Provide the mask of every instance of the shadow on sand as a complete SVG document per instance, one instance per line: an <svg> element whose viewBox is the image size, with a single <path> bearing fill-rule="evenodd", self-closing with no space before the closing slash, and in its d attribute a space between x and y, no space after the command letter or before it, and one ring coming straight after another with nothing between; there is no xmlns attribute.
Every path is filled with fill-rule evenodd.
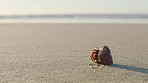
<svg viewBox="0 0 148 83"><path fill-rule="evenodd" d="M117 64L113 64L112 66L111 64L111 67L123 69L129 70L142 73L147 74L148 74L148 69L146 68L141 68L132 66L122 65Z"/></svg>

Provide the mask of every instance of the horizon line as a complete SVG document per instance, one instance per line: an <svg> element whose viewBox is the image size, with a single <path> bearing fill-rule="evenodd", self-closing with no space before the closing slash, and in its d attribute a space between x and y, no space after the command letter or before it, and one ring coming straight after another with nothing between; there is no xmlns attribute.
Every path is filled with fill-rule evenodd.
<svg viewBox="0 0 148 83"><path fill-rule="evenodd" d="M11 19L16 18L148 18L148 14L119 14L114 13L110 14L32 14L18 15L0 15L0 19L10 19L13 18Z"/></svg>

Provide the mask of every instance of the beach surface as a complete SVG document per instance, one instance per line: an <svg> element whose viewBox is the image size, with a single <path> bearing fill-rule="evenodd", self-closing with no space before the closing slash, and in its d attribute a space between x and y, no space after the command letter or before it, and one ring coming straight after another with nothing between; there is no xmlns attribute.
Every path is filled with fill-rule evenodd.
<svg viewBox="0 0 148 83"><path fill-rule="evenodd" d="M0 24L0 83L121 83L148 83L148 24ZM99 66L94 68L90 68L87 64L91 63L90 58L90 53L93 47L100 47L104 45L108 45L112 53L114 64L110 66Z"/></svg>

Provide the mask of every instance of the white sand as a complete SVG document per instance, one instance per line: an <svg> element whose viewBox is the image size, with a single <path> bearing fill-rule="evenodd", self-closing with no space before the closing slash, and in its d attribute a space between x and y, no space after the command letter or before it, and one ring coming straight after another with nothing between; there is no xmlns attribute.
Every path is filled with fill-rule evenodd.
<svg viewBox="0 0 148 83"><path fill-rule="evenodd" d="M128 25L122 24L0 24L0 83L60 83L109 83L117 83L121 82L126 83L144 83L148 82L148 25L144 24L126 24ZM97 46L100 47L104 45L108 45L110 47L114 61L114 65L108 66L97 67L93 69L88 67L88 65L90 62L90 52L92 48Z"/></svg>

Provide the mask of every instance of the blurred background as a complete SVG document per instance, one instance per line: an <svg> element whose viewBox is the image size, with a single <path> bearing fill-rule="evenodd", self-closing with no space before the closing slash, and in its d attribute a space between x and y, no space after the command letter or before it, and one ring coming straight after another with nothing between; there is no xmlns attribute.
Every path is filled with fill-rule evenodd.
<svg viewBox="0 0 148 83"><path fill-rule="evenodd" d="M148 23L148 1L146 0L121 0L123 1L117 0L72 0L74 1L68 0L0 0L0 23Z"/></svg>

